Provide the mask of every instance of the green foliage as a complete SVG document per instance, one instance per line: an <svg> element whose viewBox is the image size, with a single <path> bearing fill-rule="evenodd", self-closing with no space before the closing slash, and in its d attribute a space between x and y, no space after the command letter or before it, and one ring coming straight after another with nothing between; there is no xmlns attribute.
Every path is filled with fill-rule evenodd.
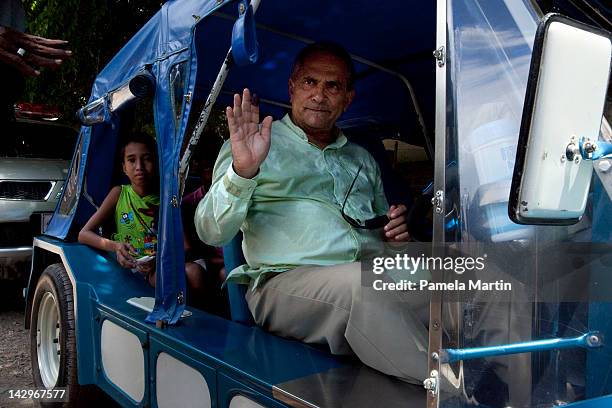
<svg viewBox="0 0 612 408"><path fill-rule="evenodd" d="M57 38L69 41L69 47L73 52L73 56L62 64L58 70L43 69L39 77L29 80L22 99L30 102L47 104L58 107L63 114L64 120L74 121L74 113L88 101L93 81L98 73L127 41L160 7L163 1L159 0L22 0L28 19L28 32L48 38Z"/></svg>

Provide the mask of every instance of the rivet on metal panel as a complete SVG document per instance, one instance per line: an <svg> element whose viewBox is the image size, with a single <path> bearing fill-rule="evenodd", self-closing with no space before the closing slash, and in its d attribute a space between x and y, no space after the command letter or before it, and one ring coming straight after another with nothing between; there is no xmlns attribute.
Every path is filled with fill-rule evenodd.
<svg viewBox="0 0 612 408"><path fill-rule="evenodd" d="M568 145L567 144L565 155L568 161L573 161L575 157L579 157L581 153L579 148L576 142L574 137L573 136Z"/></svg>
<svg viewBox="0 0 612 408"><path fill-rule="evenodd" d="M435 213L440 214L443 212L443 205L444 199L442 190L437 190L434 197L432 198L431 202L434 208Z"/></svg>
<svg viewBox="0 0 612 408"><path fill-rule="evenodd" d="M431 355L432 360L437 361L439 360L439 354L437 352L433 352Z"/></svg>
<svg viewBox="0 0 612 408"><path fill-rule="evenodd" d="M588 336L587 340L587 344L592 347L596 347L600 345L601 341L600 337L596 334L591 334L593 335Z"/></svg>
<svg viewBox="0 0 612 408"><path fill-rule="evenodd" d="M445 48L444 46L439 47L441 48L436 49L433 53L433 55L437 62L439 67L443 67L444 66L446 61Z"/></svg>
<svg viewBox="0 0 612 408"><path fill-rule="evenodd" d="M430 392L431 394L436 395L438 391L438 371L433 369L430 373L430 377L424 380L423 383L424 388Z"/></svg>

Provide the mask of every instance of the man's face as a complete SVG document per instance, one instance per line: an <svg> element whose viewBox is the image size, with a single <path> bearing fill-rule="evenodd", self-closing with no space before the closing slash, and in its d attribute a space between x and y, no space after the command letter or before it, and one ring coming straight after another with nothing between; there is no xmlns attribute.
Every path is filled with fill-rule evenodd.
<svg viewBox="0 0 612 408"><path fill-rule="evenodd" d="M348 69L342 60L333 55L325 53L316 53L307 58L299 69L289 80L289 94L292 107L291 110L293 122L305 131L307 135L317 137L316 135L328 133L331 138L330 133L339 117L349 106L354 96L354 91L347 90L348 76ZM334 141L330 138L327 143Z"/></svg>

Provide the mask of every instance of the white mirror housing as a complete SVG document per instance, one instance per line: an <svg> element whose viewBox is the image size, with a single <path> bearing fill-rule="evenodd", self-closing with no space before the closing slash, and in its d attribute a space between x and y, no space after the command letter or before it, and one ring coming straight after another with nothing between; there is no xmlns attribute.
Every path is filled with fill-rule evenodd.
<svg viewBox="0 0 612 408"><path fill-rule="evenodd" d="M608 144L598 139L610 74L612 55L611 34L557 14L548 14L542 20L537 30L524 105L509 205L509 216L515 223L546 225L569 225L578 222L584 213L593 170L592 160L610 153Z"/></svg>

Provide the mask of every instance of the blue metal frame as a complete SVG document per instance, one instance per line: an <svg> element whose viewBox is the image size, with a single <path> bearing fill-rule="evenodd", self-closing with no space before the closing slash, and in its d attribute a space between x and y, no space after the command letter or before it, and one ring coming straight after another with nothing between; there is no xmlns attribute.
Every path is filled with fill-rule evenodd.
<svg viewBox="0 0 612 408"><path fill-rule="evenodd" d="M274 336L257 327L234 322L193 309L193 315L180 321L178 325L161 328L145 323L146 312L127 303L127 299L140 296L153 297L154 291L140 277L118 266L110 254L102 253L82 244L64 242L48 237L40 237L49 249L62 257L76 292L75 310L76 314L78 384L95 384L125 406L147 405L156 398L150 395L155 392L154 379L156 356L162 350L202 372L206 379L211 381L211 369L219 376L224 373L240 384L240 392L248 396L250 391L258 395L257 400L273 401L272 390L275 385L306 377L346 365L326 352L315 349L303 343ZM106 378L102 370L100 335L101 326L106 318L138 336L144 348L146 384L144 400L137 405Z"/></svg>
<svg viewBox="0 0 612 408"><path fill-rule="evenodd" d="M218 386L218 396L219 406L224 407L228 407L233 397L241 395L266 407L273 408L282 408L287 406L271 398L263 395L247 384L239 381L224 373L219 373L217 378Z"/></svg>
<svg viewBox="0 0 612 408"><path fill-rule="evenodd" d="M554 350L579 347L586 348L595 348L603 346L603 341L599 332L592 331L574 338L558 338L539 340L487 347L480 347L465 349L448 349L442 350L441 361L445 363L449 363L473 359L515 354Z"/></svg>
<svg viewBox="0 0 612 408"><path fill-rule="evenodd" d="M244 297L247 289L246 285L231 282L226 283L230 306L230 311L232 320L238 322L250 325L254 324L254 320L247 305ZM230 271L246 263L242 250L242 234L240 231L230 242L223 247L223 253L226 270Z"/></svg>

